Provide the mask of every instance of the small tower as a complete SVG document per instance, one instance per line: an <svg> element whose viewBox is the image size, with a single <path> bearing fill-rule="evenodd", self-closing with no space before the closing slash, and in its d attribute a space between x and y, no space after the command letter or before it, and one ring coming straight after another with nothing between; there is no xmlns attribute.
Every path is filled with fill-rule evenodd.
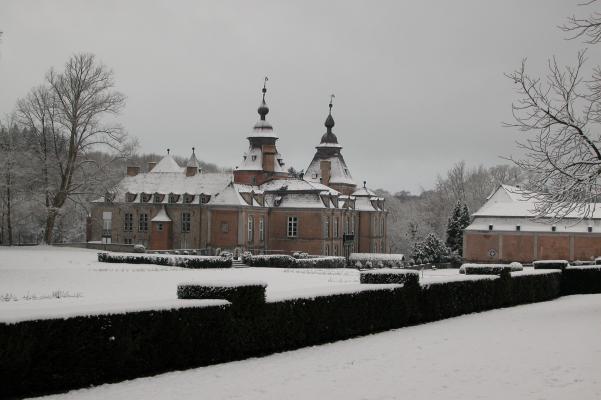
<svg viewBox="0 0 601 400"><path fill-rule="evenodd" d="M192 154L188 161L186 165L186 176L189 177L194 176L202 171L201 170L200 164L195 155L195 149L196 148L192 147Z"/></svg>
<svg viewBox="0 0 601 400"><path fill-rule="evenodd" d="M284 166L283 160L277 150L276 145L278 138L271 125L266 119L269 109L265 101L267 76L262 89L262 101L257 111L260 117L259 121L254 125L253 131L247 138L249 141L249 150L244 154L242 163L234 172L234 182L244 184L259 185L272 179L277 179L286 178L288 174Z"/></svg>
<svg viewBox="0 0 601 400"><path fill-rule="evenodd" d="M349 195L355 191L356 185L341 153L342 146L339 145L336 135L332 131L335 124L332 114L333 101L334 95L330 95L329 113L324 124L326 128L326 132L322 135L320 143L316 148L317 150L314 157L306 171L304 177L305 181L318 182L330 187L344 194Z"/></svg>

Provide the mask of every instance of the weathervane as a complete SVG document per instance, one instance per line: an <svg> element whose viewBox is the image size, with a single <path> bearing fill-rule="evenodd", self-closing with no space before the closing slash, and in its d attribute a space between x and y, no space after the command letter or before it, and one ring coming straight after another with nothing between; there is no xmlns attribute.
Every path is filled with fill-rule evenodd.
<svg viewBox="0 0 601 400"><path fill-rule="evenodd" d="M265 95L267 90L266 87L266 82L268 81L268 77L266 76L265 75L264 82L264 86L262 90L263 96L263 101L265 101Z"/></svg>
<svg viewBox="0 0 601 400"><path fill-rule="evenodd" d="M331 115L331 110L333 106L333 100L335 97L334 93L333 95L332 93L330 96L330 101L329 105L330 113Z"/></svg>

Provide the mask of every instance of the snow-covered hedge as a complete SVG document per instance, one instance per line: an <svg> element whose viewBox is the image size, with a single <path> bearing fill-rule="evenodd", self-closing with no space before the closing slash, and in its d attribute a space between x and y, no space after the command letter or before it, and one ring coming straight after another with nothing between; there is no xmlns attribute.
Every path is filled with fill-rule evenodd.
<svg viewBox="0 0 601 400"><path fill-rule="evenodd" d="M258 306L265 303L265 290L267 285L263 282L241 283L232 282L232 283L223 282L207 283L183 283L178 285L177 290L177 297L180 299L224 299L230 301L235 307L251 307Z"/></svg>
<svg viewBox="0 0 601 400"><path fill-rule="evenodd" d="M558 269L562 270L569 266L569 262L566 260L540 260L532 262L534 269Z"/></svg>
<svg viewBox="0 0 601 400"><path fill-rule="evenodd" d="M563 271L563 291L567 294L576 294L601 293L601 265L591 265L589 266L572 266L566 267Z"/></svg>
<svg viewBox="0 0 601 400"><path fill-rule="evenodd" d="M499 277L482 277L471 280L438 282L425 285L385 287L331 295L263 302L264 286L254 282L245 294L237 284L215 283L185 284L178 286L178 297L225 297L233 304L214 307L127 312L116 315L106 314L0 324L0 370L1 374L0 397L18 398L145 376L269 354L377 332L496 308L552 299L562 294L601 292L601 267L588 268L568 268L562 271L545 271L530 275L512 276L506 272ZM373 276L378 271L366 271ZM409 270L405 278L415 273Z"/></svg>
<svg viewBox="0 0 601 400"><path fill-rule="evenodd" d="M148 254L118 253L100 252L98 255L98 261L108 263L146 264L152 264L196 269L207 268L232 268L232 259L223 257L213 256L190 256L162 254Z"/></svg>
<svg viewBox="0 0 601 400"><path fill-rule="evenodd" d="M360 272L360 282L363 284L403 284L418 285L419 279L419 273L414 270L399 270L381 269L383 270L365 271Z"/></svg>
<svg viewBox="0 0 601 400"><path fill-rule="evenodd" d="M402 254L369 253L352 253L349 257L349 264L354 267L361 268L403 268L405 264L405 256Z"/></svg>
<svg viewBox="0 0 601 400"><path fill-rule="evenodd" d="M509 264L483 264L467 263L462 265L459 270L459 273L465 274L488 275L500 275L503 271L514 272L523 270L522 264L517 262L513 262Z"/></svg>
<svg viewBox="0 0 601 400"><path fill-rule="evenodd" d="M338 268L345 268L346 264L346 259L343 257L335 257L331 256L307 258L297 258L286 255L256 255L254 256L246 257L246 264L255 267L286 268L321 268L325 269Z"/></svg>

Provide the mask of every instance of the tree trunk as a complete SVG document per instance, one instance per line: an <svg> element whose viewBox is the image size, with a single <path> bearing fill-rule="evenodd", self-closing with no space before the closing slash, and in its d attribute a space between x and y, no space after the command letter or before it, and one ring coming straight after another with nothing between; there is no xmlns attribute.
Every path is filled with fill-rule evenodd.
<svg viewBox="0 0 601 400"><path fill-rule="evenodd" d="M53 236L53 231L56 219L57 211L55 208L48 208L48 211L46 221L46 226L44 236L44 242L47 244L52 244Z"/></svg>

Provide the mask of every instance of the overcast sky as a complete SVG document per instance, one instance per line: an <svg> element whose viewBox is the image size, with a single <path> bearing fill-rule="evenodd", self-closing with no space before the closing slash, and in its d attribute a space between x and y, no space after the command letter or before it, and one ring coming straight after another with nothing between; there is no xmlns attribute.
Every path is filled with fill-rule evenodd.
<svg viewBox="0 0 601 400"><path fill-rule="evenodd" d="M193 145L202 160L230 167L238 165L248 144L245 138L256 121L264 75L269 76L267 101L271 111L268 116L279 136L278 148L288 166L306 169L323 132L330 93L335 93L335 132L343 148L343 154L357 183L367 180L369 187L418 192L432 186L437 176L462 159L471 166L503 163L499 157L513 154L518 133L501 126L511 118L510 105L515 96L511 82L502 74L514 70L527 55L533 72L543 71L548 56L557 55L565 64L573 61L581 42L564 40L565 36L557 27L569 14L586 14L589 9L577 6L578 0L420 1L214 1L45 1L1 0L0 5L0 30L5 31L0 47L0 114L11 112L17 99L41 82L49 66L61 67L73 52L92 52L115 71L117 88L127 96L127 106L120 120L129 133L139 139L142 152L164 153L167 146L177 155L188 156Z"/></svg>

